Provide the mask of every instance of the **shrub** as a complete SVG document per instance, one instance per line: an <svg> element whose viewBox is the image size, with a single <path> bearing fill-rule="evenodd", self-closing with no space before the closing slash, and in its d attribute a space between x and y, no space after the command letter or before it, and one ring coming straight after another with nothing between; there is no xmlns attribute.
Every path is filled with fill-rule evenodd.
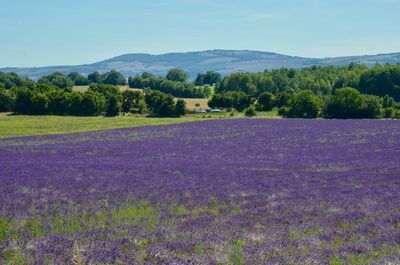
<svg viewBox="0 0 400 265"><path fill-rule="evenodd" d="M287 109L281 111L281 114L284 114L284 117L293 118L306 118L308 119L317 117L320 111L321 107L321 99L317 96L310 90L303 90L292 95L288 102Z"/></svg>
<svg viewBox="0 0 400 265"><path fill-rule="evenodd" d="M174 111L175 115L180 116L185 115L186 111L186 102L183 100L182 99L178 99L175 106Z"/></svg>
<svg viewBox="0 0 400 265"><path fill-rule="evenodd" d="M395 118L396 114L396 110L393 108L383 108L382 111L382 117L388 119Z"/></svg>
<svg viewBox="0 0 400 265"><path fill-rule="evenodd" d="M109 116L115 116L119 115L119 114L121 110L121 104L118 99L117 96L111 96L107 98L107 104L106 115Z"/></svg>
<svg viewBox="0 0 400 265"><path fill-rule="evenodd" d="M244 115L247 117L252 117L256 116L256 111L254 107L255 106L251 106L247 108L244 111Z"/></svg>
<svg viewBox="0 0 400 265"><path fill-rule="evenodd" d="M257 110L264 111L271 111L276 104L276 98L272 93L268 92L263 92L258 98L256 108L257 106Z"/></svg>
<svg viewBox="0 0 400 265"><path fill-rule="evenodd" d="M357 90L353 88L342 88L335 91L335 95L330 97L327 101L324 111L324 117L327 118L346 119L369 118L379 118L382 105L379 98L375 96L367 95L363 95Z"/></svg>
<svg viewBox="0 0 400 265"><path fill-rule="evenodd" d="M14 104L15 100L10 94L8 91L1 87L0 88L0 112L5 112L12 111L13 109Z"/></svg>

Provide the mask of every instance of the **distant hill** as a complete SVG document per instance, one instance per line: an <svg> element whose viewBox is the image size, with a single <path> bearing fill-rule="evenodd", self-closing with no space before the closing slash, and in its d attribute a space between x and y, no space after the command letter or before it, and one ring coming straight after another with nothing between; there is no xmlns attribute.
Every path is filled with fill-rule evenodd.
<svg viewBox="0 0 400 265"><path fill-rule="evenodd" d="M268 52L241 50L211 50L207 51L178 53L171 53L159 55L141 54L127 54L91 64L72 66L57 66L25 68L2 68L0 71L7 72L13 72L36 79L56 71L64 73L77 72L86 75L95 71L104 72L114 69L128 76L139 74L145 71L158 75L165 75L168 70L174 67L179 67L190 73L192 79L200 72L211 71L216 71L224 75L234 72L259 72L268 69L275 69L284 67L297 68L302 68L315 65L320 66L333 65L337 66L342 65L346 65L352 62L361 63L369 65L373 65L377 63L386 64L386 63L395 64L400 63L400 53L330 58L307 58L291 56Z"/></svg>

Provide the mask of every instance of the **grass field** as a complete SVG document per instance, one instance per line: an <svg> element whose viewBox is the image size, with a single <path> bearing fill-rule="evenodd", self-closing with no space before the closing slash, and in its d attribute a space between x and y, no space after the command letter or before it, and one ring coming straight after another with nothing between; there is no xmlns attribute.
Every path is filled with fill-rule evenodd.
<svg viewBox="0 0 400 265"><path fill-rule="evenodd" d="M120 128L125 128L152 125L173 124L201 120L200 118L196 117L168 118L150 118L129 116L107 117L83 117L61 116L38 116L16 115L8 115L0 114L0 138L34 135L55 134L101 130Z"/></svg>
<svg viewBox="0 0 400 265"><path fill-rule="evenodd" d="M208 100L210 99L202 98L179 98L182 99L186 102L186 106L189 111L193 111L196 109L200 108L203 110L207 109L208 107ZM199 107L196 107L196 104L199 104ZM177 97L176 100L178 99Z"/></svg>
<svg viewBox="0 0 400 265"><path fill-rule="evenodd" d="M233 117L228 113L209 113L189 115L179 118L152 118L140 116L134 116L130 115L126 116L108 117L101 116L91 117L57 116L45 115L47 116L12 115L0 113L0 138L4 138L33 135L56 134L102 130L114 129L167 124L173 124L196 121L213 119L236 118L244 117L243 113L236 113ZM257 118L278 118L276 110L269 112L261 112L257 113Z"/></svg>

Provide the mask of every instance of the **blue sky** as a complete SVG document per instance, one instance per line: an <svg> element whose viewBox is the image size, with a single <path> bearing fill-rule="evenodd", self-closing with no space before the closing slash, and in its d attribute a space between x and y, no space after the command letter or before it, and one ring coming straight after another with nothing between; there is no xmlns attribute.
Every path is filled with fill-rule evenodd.
<svg viewBox="0 0 400 265"><path fill-rule="evenodd" d="M0 67L16 66L72 65L94 62L127 53L148 53L157 54L169 52L217 49L241 49L269 51L292 55L311 57L327 57L395 52L400 52L400 0L248 0L244 1L228 0L93 0L0 0Z"/></svg>

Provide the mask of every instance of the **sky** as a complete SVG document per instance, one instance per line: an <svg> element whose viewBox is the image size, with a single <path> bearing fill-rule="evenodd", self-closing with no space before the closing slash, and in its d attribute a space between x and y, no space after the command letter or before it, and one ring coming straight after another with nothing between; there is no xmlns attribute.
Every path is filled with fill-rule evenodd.
<svg viewBox="0 0 400 265"><path fill-rule="evenodd" d="M230 0L35 0L0 0L0 67L18 67L58 65L73 65L91 63L128 53L148 53L155 54L216 49L255 50L272 52L305 57L325 57L400 52L400 0L248 0L244 1Z"/></svg>

